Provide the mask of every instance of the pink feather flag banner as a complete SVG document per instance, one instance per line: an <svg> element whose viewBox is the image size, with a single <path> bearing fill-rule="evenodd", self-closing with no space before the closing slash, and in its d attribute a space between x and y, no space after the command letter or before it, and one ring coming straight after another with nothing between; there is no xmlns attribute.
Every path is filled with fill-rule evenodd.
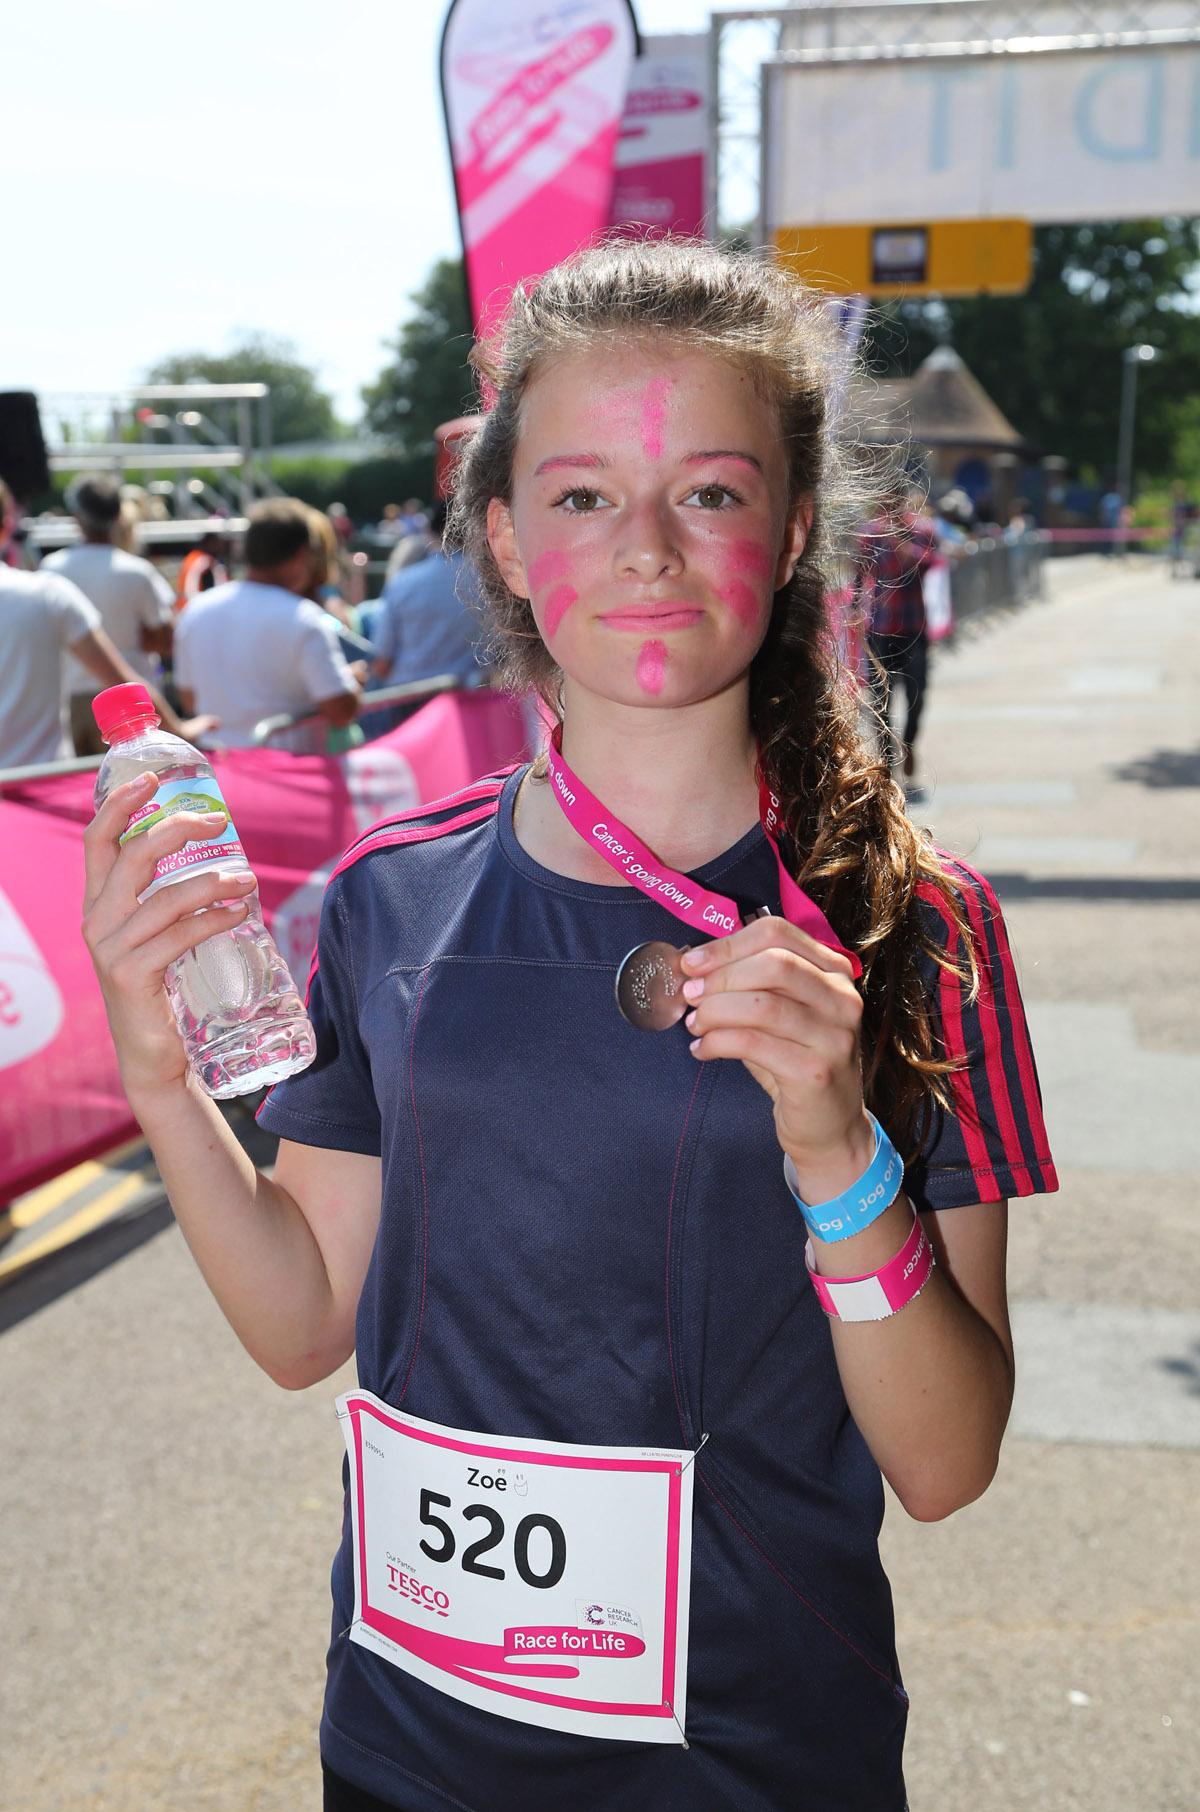
<svg viewBox="0 0 1200 1812"><path fill-rule="evenodd" d="M616 143L638 43L636 21L627 0L451 0L440 47L442 92L475 335L484 339L500 318L515 283L540 274L605 230L611 215Z"/></svg>

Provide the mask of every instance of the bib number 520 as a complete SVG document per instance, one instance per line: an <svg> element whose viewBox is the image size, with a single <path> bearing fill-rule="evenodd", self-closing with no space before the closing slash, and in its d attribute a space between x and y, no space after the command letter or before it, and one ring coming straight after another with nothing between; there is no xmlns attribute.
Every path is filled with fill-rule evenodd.
<svg viewBox="0 0 1200 1812"><path fill-rule="evenodd" d="M560 1524L550 1516L530 1513L521 1519L512 1535L513 1562L518 1576L529 1587L548 1590L560 1582L566 1567L566 1537ZM485 1532L461 1550L460 1565L463 1571L502 1581L507 1575L504 1567L485 1563L481 1557L498 1548L506 1536L504 1519L491 1504L471 1502L459 1512L462 1522L485 1524ZM434 1507L453 1512L452 1500L447 1496L423 1487L420 1494L419 1521L423 1527L436 1531L438 1539L433 1543L422 1537L418 1546L433 1563L448 1563L455 1557L459 1544L454 1531ZM549 1558L544 1571L535 1571L530 1554L531 1539L540 1531L549 1541ZM545 1541L537 1544L544 1558Z"/></svg>

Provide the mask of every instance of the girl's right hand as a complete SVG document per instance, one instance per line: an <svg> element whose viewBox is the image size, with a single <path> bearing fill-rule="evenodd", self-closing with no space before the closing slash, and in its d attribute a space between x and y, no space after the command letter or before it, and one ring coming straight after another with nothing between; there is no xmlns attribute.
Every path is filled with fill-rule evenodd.
<svg viewBox="0 0 1200 1812"><path fill-rule="evenodd" d="M164 972L180 955L244 920L256 878L248 872L209 871L162 888L143 903L138 898L152 883L158 861L187 844L221 836L228 820L221 814L176 813L121 846L119 840L133 812L151 797L158 777L147 773L114 789L84 833L86 883L82 932L98 976L126 1093L130 1101L180 1086L188 1076L186 1054L164 986Z"/></svg>

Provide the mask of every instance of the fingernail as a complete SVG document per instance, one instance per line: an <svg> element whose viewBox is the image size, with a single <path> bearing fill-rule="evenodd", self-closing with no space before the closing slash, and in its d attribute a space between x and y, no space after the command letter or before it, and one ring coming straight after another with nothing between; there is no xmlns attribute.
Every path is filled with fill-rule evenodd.
<svg viewBox="0 0 1200 1812"><path fill-rule="evenodd" d="M687 1013L685 1020L685 1024L689 1030L693 1029L697 1017L695 1011Z"/></svg>
<svg viewBox="0 0 1200 1812"><path fill-rule="evenodd" d="M686 950L681 959L681 966L689 970L699 970L708 966L711 960L707 946L701 946Z"/></svg>
<svg viewBox="0 0 1200 1812"><path fill-rule="evenodd" d="M200 816L204 822L212 824L221 823L225 823L225 814L220 811L201 813Z"/></svg>
<svg viewBox="0 0 1200 1812"><path fill-rule="evenodd" d="M704 992L705 984L702 979L694 978L685 981L682 988L683 995L692 1002L700 999Z"/></svg>
<svg viewBox="0 0 1200 1812"><path fill-rule="evenodd" d="M694 1056L698 1056L699 1054L701 1040L698 1038L691 1041L689 1045L690 1053Z"/></svg>

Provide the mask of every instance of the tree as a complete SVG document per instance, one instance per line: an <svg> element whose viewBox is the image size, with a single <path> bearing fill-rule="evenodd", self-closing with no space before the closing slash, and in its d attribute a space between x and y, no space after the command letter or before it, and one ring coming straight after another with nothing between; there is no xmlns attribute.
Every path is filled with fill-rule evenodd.
<svg viewBox="0 0 1200 1812"><path fill-rule="evenodd" d="M320 388L316 371L299 359L295 345L286 339L259 333L247 335L225 355L186 351L160 360L146 372L147 383L223 383L264 382L270 386L272 438L276 445L311 440L330 440L341 433L331 396Z"/></svg>
<svg viewBox="0 0 1200 1812"><path fill-rule="evenodd" d="M466 363L473 336L461 260L443 259L435 263L421 288L411 296L413 311L389 344L395 357L362 392L368 426L405 454L432 454L436 426L476 407L472 376Z"/></svg>
<svg viewBox="0 0 1200 1812"><path fill-rule="evenodd" d="M1196 314L1200 235L1195 221L1171 220L1038 227L1035 231L1033 277L1025 295L890 304L879 310L867 356L880 375L910 371L939 343L949 342L1015 426L1032 443L1103 479L1115 468L1123 351L1139 341L1153 345L1161 356L1140 374L1137 407L1136 465L1142 472L1170 476L1186 456L1194 426L1187 400L1200 389L1200 319Z"/></svg>

